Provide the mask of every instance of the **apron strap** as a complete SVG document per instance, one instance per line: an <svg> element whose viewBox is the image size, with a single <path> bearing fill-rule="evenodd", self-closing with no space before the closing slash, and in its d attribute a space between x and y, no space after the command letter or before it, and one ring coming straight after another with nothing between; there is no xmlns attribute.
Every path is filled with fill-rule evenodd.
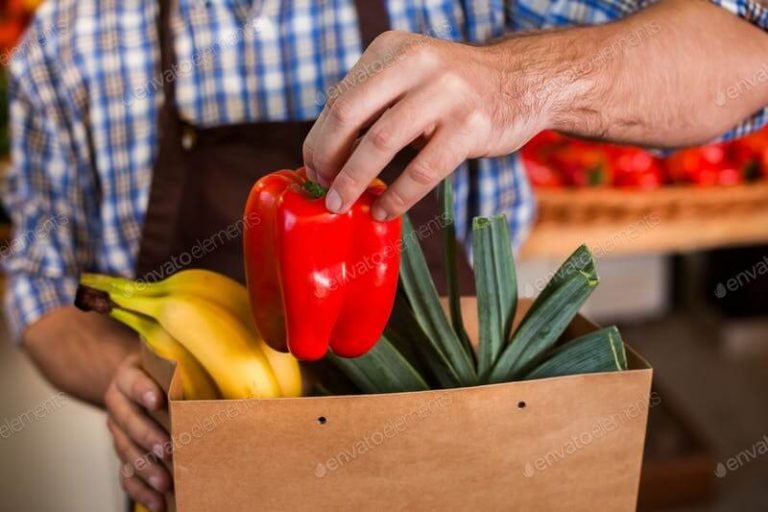
<svg viewBox="0 0 768 512"><path fill-rule="evenodd" d="M171 256L173 238L169 233L178 228L179 212L186 177L185 168L185 156L181 143L182 129L176 105L175 80L166 78L166 72L173 69L175 62L171 24L172 0L159 0L158 35L160 44L161 62L160 70L164 96L158 119L159 134L158 151L153 169L147 209L145 215L141 242L136 264L136 277L143 280L156 280L153 273Z"/></svg>
<svg viewBox="0 0 768 512"><path fill-rule="evenodd" d="M355 0L355 5L358 17L358 25L363 49L367 48L373 41L377 37L384 32L390 30L389 14L385 0Z"/></svg>
<svg viewBox="0 0 768 512"><path fill-rule="evenodd" d="M172 13L174 2L171 0L159 0L158 36L160 45L162 79L164 96L164 106L176 112L176 94L175 79L165 79L165 73L170 70L174 69L176 62L173 33L171 22Z"/></svg>

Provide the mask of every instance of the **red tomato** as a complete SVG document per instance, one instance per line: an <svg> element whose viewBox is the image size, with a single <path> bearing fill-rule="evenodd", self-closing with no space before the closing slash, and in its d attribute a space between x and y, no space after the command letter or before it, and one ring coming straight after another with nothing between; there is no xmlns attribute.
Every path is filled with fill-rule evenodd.
<svg viewBox="0 0 768 512"><path fill-rule="evenodd" d="M746 181L752 181L760 178L760 176L768 177L768 128L763 130L733 141L731 144L731 155L734 162L738 164Z"/></svg>
<svg viewBox="0 0 768 512"><path fill-rule="evenodd" d="M615 177L615 186L622 187L644 189L652 189L660 187L664 181L664 173L660 161L650 153L640 148L616 146L611 149L611 154Z"/></svg>
<svg viewBox="0 0 768 512"><path fill-rule="evenodd" d="M562 178L550 164L532 159L527 159L524 157L523 159L528 177L534 187L547 188L559 188L563 186L564 182Z"/></svg>
<svg viewBox="0 0 768 512"><path fill-rule="evenodd" d="M535 136L527 143L525 147L533 151L537 151L540 149L550 149L562 145L566 140L564 136L554 131L548 130L541 132Z"/></svg>
<svg viewBox="0 0 768 512"><path fill-rule="evenodd" d="M544 131L536 136L521 149L521 156L526 168L526 171L533 186L547 188L555 188L562 187L564 184L562 177L552 165L552 155L562 147L564 143L564 137L557 133L552 131Z"/></svg>
<svg viewBox="0 0 768 512"><path fill-rule="evenodd" d="M720 143L705 146L698 148L685 149L673 155L667 159L667 169L671 178L674 182L691 183L702 186L727 185L733 185L742 182L742 172L730 157L727 144Z"/></svg>
<svg viewBox="0 0 768 512"><path fill-rule="evenodd" d="M587 187L610 186L613 181L613 171L608 153L604 146L579 140L575 140L552 155L552 162L555 167L562 175L566 184L577 187Z"/></svg>

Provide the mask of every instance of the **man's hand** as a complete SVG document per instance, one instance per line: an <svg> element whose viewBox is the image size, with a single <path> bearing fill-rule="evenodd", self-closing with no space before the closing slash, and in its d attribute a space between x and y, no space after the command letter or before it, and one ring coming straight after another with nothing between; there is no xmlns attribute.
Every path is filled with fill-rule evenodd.
<svg viewBox="0 0 768 512"><path fill-rule="evenodd" d="M154 512L165 510L163 494L170 490L172 480L170 474L161 463L161 459L171 455L165 452L170 444L168 434L148 416L146 410L158 410L164 406L162 389L140 368L138 355L131 355L120 365L114 378L106 392L104 398L108 416L107 425L113 437L115 450L123 463L120 473L121 486L128 495Z"/></svg>
<svg viewBox="0 0 768 512"><path fill-rule="evenodd" d="M422 148L419 154L381 197L373 211L374 218L382 220L400 215L413 205L468 158L499 155L513 152L545 126L544 112L534 105L516 101L513 90L501 83L504 78L498 53L493 46L480 47L442 41L408 33L388 32L377 38L344 80L330 93L327 105L305 141L304 156L310 177L326 185L332 183L326 203L329 210L339 212L347 209L400 150L415 142ZM520 95L524 94L526 85L522 80L517 82ZM370 126L359 142L360 131Z"/></svg>
<svg viewBox="0 0 768 512"><path fill-rule="evenodd" d="M471 46L393 31L378 37L346 77L329 95L328 103L305 141L304 158L310 177L330 187L325 203L330 211L345 211L400 150L412 143L423 149L373 207L374 217L382 219L401 215L467 158L510 154L543 129L553 129L581 136L648 146L675 147L700 144L720 135L768 103L768 83L758 80L768 51L768 34L707 1L663 0L631 17L610 24L515 35L486 46Z"/></svg>

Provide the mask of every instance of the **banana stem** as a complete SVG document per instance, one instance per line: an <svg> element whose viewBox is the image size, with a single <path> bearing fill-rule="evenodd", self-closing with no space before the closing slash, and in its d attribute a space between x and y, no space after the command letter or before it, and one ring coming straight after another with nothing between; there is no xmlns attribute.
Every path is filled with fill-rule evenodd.
<svg viewBox="0 0 768 512"><path fill-rule="evenodd" d="M116 305L111 299L108 293L83 285L79 285L76 293L75 306L82 311L94 311L103 314L108 314Z"/></svg>
<svg viewBox="0 0 768 512"><path fill-rule="evenodd" d="M135 281L127 278L116 276L108 276L99 274L87 273L83 273L80 277L80 284L106 292L129 296L135 294L152 295L162 292L161 286L162 282L155 282Z"/></svg>

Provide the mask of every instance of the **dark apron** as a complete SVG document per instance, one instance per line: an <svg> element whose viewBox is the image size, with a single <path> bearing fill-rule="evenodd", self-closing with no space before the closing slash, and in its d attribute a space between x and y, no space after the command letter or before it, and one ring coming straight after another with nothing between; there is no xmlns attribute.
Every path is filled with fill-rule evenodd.
<svg viewBox="0 0 768 512"><path fill-rule="evenodd" d="M164 81L164 103L159 114L159 149L155 164L136 269L137 278L149 281L159 280L185 268L204 268L219 272L244 282L242 247L243 209L253 183L264 175L277 170L303 166L302 144L314 121L261 122L209 128L196 128L180 118L176 103L175 81ZM389 29L389 19L384 0L355 0L363 46L367 47L379 34ZM162 70L171 70L176 62L170 23L172 0L161 0L159 26ZM443 248L440 233L432 233L420 242L440 293L446 292L442 268ZM431 193L408 212L416 229L440 218L436 194ZM457 250L459 277L463 293L474 293L473 274L462 249ZM411 149L403 151L380 177L389 184L400 174L415 153Z"/></svg>
<svg viewBox="0 0 768 512"><path fill-rule="evenodd" d="M182 268L204 268L223 273L244 283L242 251L243 208L253 183L264 175L276 170L302 167L302 144L314 121L261 122L199 129L182 120L177 112L175 80L164 80L164 102L159 115L159 151L155 163L136 271L137 277L149 281L159 280ZM363 47L367 47L378 35L389 29L389 17L384 0L355 0ZM172 0L161 0L159 30L162 70L173 69L176 60L170 23ZM434 233L420 241L439 291L445 292L442 262L443 247L440 233ZM436 195L432 192L408 212L416 229L440 217ZM380 176L385 182L391 183L415 154L411 149L403 151ZM474 291L472 272L462 250L457 250L460 281L464 294Z"/></svg>

